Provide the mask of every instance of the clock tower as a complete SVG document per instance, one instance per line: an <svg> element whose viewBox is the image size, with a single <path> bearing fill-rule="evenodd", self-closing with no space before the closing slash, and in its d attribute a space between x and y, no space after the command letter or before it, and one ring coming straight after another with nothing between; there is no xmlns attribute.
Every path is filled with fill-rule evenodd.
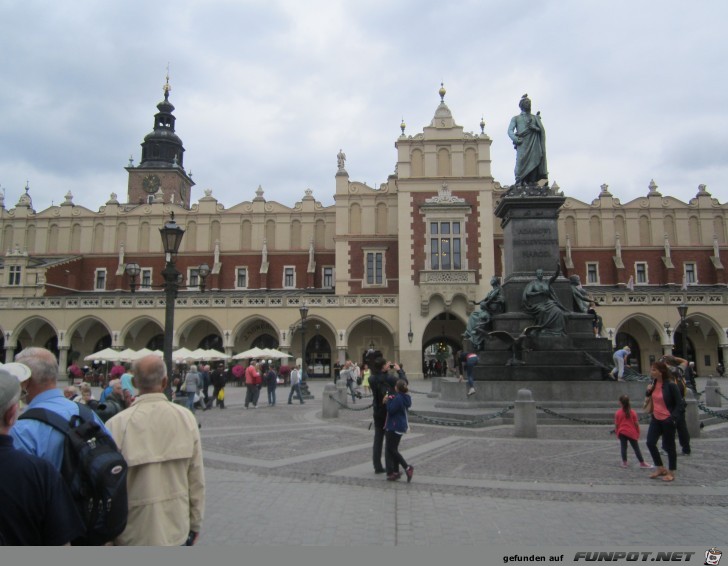
<svg viewBox="0 0 728 566"><path fill-rule="evenodd" d="M154 118L154 130L146 135L142 144L142 155L140 164L134 167L131 161L126 169L129 173L128 184L128 204L141 204L155 201L160 191L164 203L175 203L189 210L191 189L194 184L191 178L185 171L183 162L184 152L182 141L175 132L175 119L173 112L175 108L169 101L170 85L168 75L164 87L164 100L157 105L158 111Z"/></svg>

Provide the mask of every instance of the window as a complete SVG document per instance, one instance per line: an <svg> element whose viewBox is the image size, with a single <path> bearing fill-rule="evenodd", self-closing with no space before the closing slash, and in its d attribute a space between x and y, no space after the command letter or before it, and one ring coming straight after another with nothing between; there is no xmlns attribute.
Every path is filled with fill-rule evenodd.
<svg viewBox="0 0 728 566"><path fill-rule="evenodd" d="M143 289L151 290L152 284L152 268L142 268L140 275L140 287Z"/></svg>
<svg viewBox="0 0 728 566"><path fill-rule="evenodd" d="M248 271L247 267L237 267L236 270L236 278L235 287L238 289L246 289L248 286Z"/></svg>
<svg viewBox="0 0 728 566"><path fill-rule="evenodd" d="M8 286L21 286L21 279L22 267L18 265L9 266L8 280Z"/></svg>
<svg viewBox="0 0 728 566"><path fill-rule="evenodd" d="M460 270L462 267L461 222L439 221L433 221L429 222L430 230L430 264L432 270Z"/></svg>
<svg viewBox="0 0 728 566"><path fill-rule="evenodd" d="M380 251L381 252L366 252L366 271L365 273L367 286L379 286L384 285L384 253Z"/></svg>
<svg viewBox="0 0 728 566"><path fill-rule="evenodd" d="M283 288L295 288L296 283L295 280L295 267L289 266L284 267Z"/></svg>
<svg viewBox="0 0 728 566"><path fill-rule="evenodd" d="M697 275L696 264L693 262L688 262L684 264L684 279L686 284L697 284Z"/></svg>
<svg viewBox="0 0 728 566"><path fill-rule="evenodd" d="M586 263L587 272L587 276L586 278L587 284L598 284L599 282L598 263Z"/></svg>
<svg viewBox="0 0 728 566"><path fill-rule="evenodd" d="M334 271L333 267L323 267L322 283L323 288L333 288L334 284Z"/></svg>
<svg viewBox="0 0 728 566"><path fill-rule="evenodd" d="M100 268L95 270L95 282L94 289L98 291L105 290L106 288L106 277L107 273L105 268Z"/></svg>
<svg viewBox="0 0 728 566"><path fill-rule="evenodd" d="M188 268L188 283L187 287L192 288L199 287L200 281L199 272L199 268Z"/></svg>
<svg viewBox="0 0 728 566"><path fill-rule="evenodd" d="M638 284L645 284L648 282L647 271L647 264L643 262L639 262L635 264L635 282Z"/></svg>

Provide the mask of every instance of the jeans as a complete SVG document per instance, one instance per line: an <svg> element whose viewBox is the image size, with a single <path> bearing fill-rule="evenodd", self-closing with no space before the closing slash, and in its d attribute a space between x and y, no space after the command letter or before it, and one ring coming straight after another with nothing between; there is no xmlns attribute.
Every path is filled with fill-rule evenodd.
<svg viewBox="0 0 728 566"><path fill-rule="evenodd" d="M193 392L187 392L186 401L186 405L189 410L194 413L195 413L194 399L195 393Z"/></svg>
<svg viewBox="0 0 728 566"><path fill-rule="evenodd" d="M675 424L671 418L666 419L662 421L655 419L653 416L650 422L647 434L646 444L653 460L655 466L663 467L663 462L657 447L657 441L662 435L662 443L663 449L668 453L668 464L669 470L676 470L677 457L675 445Z"/></svg>
<svg viewBox="0 0 728 566"><path fill-rule="evenodd" d="M268 401L269 405L275 405L276 399L276 388L274 387L268 387L267 390L268 397Z"/></svg>
<svg viewBox="0 0 728 566"><path fill-rule="evenodd" d="M466 359L465 367L466 371L467 384L469 388L474 388L473 372L473 368L477 365L478 361L478 356L474 356Z"/></svg>
<svg viewBox="0 0 728 566"><path fill-rule="evenodd" d="M398 449L402 436L396 432L392 431L385 431L386 443L387 468L386 470L387 474L398 473L400 465L406 471L408 465L404 458L400 453Z"/></svg>
<svg viewBox="0 0 728 566"><path fill-rule="evenodd" d="M304 403L302 396L300 385L300 383L297 383L292 385L290 390L288 399L288 403L291 405L294 392L296 393L301 404L305 404Z"/></svg>
<svg viewBox="0 0 728 566"><path fill-rule="evenodd" d="M355 381L353 380L347 380L347 386L350 392L352 398L352 402L355 403L356 401L356 397L354 385Z"/></svg>
<svg viewBox="0 0 728 566"><path fill-rule="evenodd" d="M613 374L616 374L617 379L623 378L624 372L624 357L614 355L613 360L615 364L615 368L612 371Z"/></svg>
<svg viewBox="0 0 728 566"><path fill-rule="evenodd" d="M690 435L687 426L684 412L679 419L678 417L676 424L676 428L677 434L682 451L683 454L691 454L690 441Z"/></svg>
<svg viewBox="0 0 728 566"><path fill-rule="evenodd" d="M622 434L619 435L622 461L627 461L627 443L629 442L634 451L637 458L640 463L644 462L644 459L640 450L638 440L629 438Z"/></svg>
<svg viewBox="0 0 728 566"><path fill-rule="evenodd" d="M383 450L385 434L384 426L386 419L386 415L381 416L375 416L373 425L374 427L374 435L372 457L373 455L373 464L375 471L384 470L388 471L391 467L389 460L389 455L385 450L385 466L382 468L381 459Z"/></svg>

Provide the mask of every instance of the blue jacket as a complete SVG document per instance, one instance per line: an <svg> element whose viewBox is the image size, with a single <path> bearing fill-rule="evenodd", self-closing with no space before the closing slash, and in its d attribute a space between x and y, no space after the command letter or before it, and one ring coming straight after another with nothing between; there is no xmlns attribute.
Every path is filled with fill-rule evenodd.
<svg viewBox="0 0 728 566"><path fill-rule="evenodd" d="M19 450L42 458L50 462L60 472L62 463L66 438L63 433L44 423L33 419L25 419L17 422L12 428L10 432L15 448ZM54 412L67 420L73 416L79 414L78 404L65 398L59 389L51 389L38 394L29 404L27 409L42 408ZM108 431L100 417L94 412L94 419L108 435Z"/></svg>
<svg viewBox="0 0 728 566"><path fill-rule="evenodd" d="M392 431L400 433L406 433L408 426L407 411L411 406L412 402L409 394L399 392L391 399L386 403L387 417L384 429L387 431Z"/></svg>

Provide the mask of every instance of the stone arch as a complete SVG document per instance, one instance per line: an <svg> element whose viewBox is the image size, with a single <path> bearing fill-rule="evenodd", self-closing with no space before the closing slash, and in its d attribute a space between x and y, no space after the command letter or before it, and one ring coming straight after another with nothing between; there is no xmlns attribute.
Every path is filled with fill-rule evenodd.
<svg viewBox="0 0 728 566"><path fill-rule="evenodd" d="M146 314L134 318L128 321L119 332L117 343L124 349L127 348L140 349L144 347L156 336L164 333L164 322Z"/></svg>

